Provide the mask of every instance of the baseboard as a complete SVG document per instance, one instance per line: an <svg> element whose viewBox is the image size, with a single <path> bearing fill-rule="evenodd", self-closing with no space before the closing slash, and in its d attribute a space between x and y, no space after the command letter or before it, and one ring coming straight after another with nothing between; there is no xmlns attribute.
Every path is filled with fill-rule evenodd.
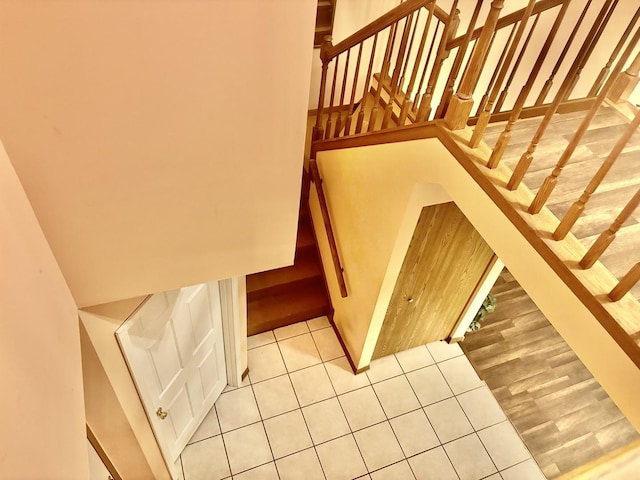
<svg viewBox="0 0 640 480"><path fill-rule="evenodd" d="M248 366L242 374L241 377L241 381L244 381L247 376L249 373L249 369Z"/></svg>
<svg viewBox="0 0 640 480"><path fill-rule="evenodd" d="M333 320L333 311L329 317L329 321L344 352L350 366L355 375L362 373L370 369L369 365L362 367L358 369L350 354L342 337L340 333Z"/></svg>

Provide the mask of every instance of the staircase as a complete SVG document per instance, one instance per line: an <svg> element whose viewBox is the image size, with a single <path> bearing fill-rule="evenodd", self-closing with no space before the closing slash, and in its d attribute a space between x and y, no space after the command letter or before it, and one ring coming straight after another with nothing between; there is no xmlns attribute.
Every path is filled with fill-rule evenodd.
<svg viewBox="0 0 640 480"><path fill-rule="evenodd" d="M306 174L303 179L294 265L254 274L247 276L248 336L324 315L330 316L332 312L331 304L327 291L315 236L308 209L308 199L309 183Z"/></svg>

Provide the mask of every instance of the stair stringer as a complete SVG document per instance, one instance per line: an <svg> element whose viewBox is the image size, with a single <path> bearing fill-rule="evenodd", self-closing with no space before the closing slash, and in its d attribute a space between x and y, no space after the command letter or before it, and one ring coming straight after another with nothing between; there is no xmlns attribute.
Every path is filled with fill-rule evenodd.
<svg viewBox="0 0 640 480"><path fill-rule="evenodd" d="M438 184L446 194L435 194L432 203L453 200L496 253L532 299L587 367L634 426L640 430L640 369L581 299L565 282L485 190L469 172L471 159L457 159L452 152L457 150L453 142L442 129L436 138L318 152L317 159L339 251L344 268L349 296L341 299L335 278L329 274L327 280L334 308L334 322L358 369L366 368L369 364L412 231L407 232L406 225L414 227L422 205L411 204L425 201L425 196L415 195L415 190ZM314 187L310 204L325 270L332 272L331 259Z"/></svg>

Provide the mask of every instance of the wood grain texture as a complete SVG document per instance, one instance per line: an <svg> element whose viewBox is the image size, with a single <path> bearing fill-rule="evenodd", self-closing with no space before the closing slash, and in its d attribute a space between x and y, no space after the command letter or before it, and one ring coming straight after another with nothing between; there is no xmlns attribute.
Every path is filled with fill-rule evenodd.
<svg viewBox="0 0 640 480"><path fill-rule="evenodd" d="M492 251L454 203L447 203L423 208L397 280L373 356L374 359L421 345L449 337L463 314L469 298L476 289L494 255Z"/></svg>
<svg viewBox="0 0 640 480"><path fill-rule="evenodd" d="M461 346L482 378L490 388L548 478L555 478L601 457L640 438L638 433L622 414L582 363L507 270L501 274L492 291L498 301L496 311L487 317L479 331L467 335Z"/></svg>

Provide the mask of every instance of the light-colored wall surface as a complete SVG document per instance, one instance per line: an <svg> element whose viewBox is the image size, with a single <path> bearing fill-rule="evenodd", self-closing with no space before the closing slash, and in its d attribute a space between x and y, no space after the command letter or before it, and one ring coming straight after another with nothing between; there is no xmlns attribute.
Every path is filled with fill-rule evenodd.
<svg viewBox="0 0 640 480"><path fill-rule="evenodd" d="M349 297L341 300L335 277L329 272L327 279L335 311L334 320L352 356L360 367L365 366L375 345L384 313L377 301L384 293L382 288L385 270L394 268L390 265L394 240L404 235L399 230L404 212L413 207L410 201L415 185L428 182L440 184L503 262L532 299L580 358L635 427L640 429L640 371L595 318L437 139L431 139L318 153L318 163L346 276ZM325 234L319 214L316 196L310 198L314 223L317 230L325 271L333 272Z"/></svg>
<svg viewBox="0 0 640 480"><path fill-rule="evenodd" d="M8 157L0 143L0 260L0 378L3 384L0 406L2 421L0 429L0 479L36 479L86 480L88 473L80 349L77 314L74 302Z"/></svg>
<svg viewBox="0 0 640 480"><path fill-rule="evenodd" d="M100 0L41 2L0 1L0 135L78 306L87 306L212 280L242 275L292 263L295 244L316 3L312 0L229 0L207 1L188 0L105 2Z"/></svg>

